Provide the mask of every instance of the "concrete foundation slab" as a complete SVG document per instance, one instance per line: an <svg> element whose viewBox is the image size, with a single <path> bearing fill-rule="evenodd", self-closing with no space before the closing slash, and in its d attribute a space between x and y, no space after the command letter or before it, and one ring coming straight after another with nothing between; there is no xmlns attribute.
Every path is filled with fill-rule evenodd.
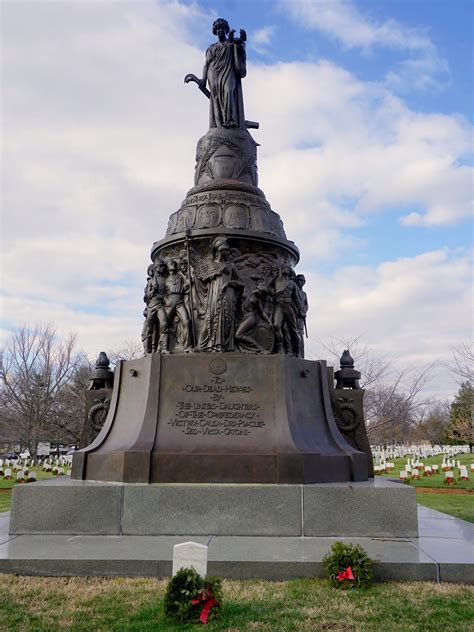
<svg viewBox="0 0 474 632"><path fill-rule="evenodd" d="M193 540L209 547L208 573L236 579L259 578L270 580L282 580L303 577L322 577L324 573L322 560L335 540L362 544L374 563L374 573L377 581L396 580L453 581L474 584L474 564L469 556L474 544L472 525L437 512L431 512L430 521L420 525L421 538L388 539L383 538L289 537L211 536L207 537L193 536ZM167 577L171 576L173 549L174 545L189 540L188 536L120 536L8 535L8 513L0 516L0 572L37 575L53 575L142 576ZM456 537L437 537L446 530L446 523L456 524ZM420 516L426 516L424 508L420 507Z"/></svg>
<svg viewBox="0 0 474 632"><path fill-rule="evenodd" d="M375 578L379 581L392 580L461 582L474 585L474 525L418 505L419 538L271 536L216 536L210 533L204 536L192 535L192 540L209 546L208 572L223 577L239 579L254 578L281 580L303 577L322 577L324 573L322 561L333 542L340 540L361 544L373 560ZM9 535L10 513L0 514L0 572L30 575L52 575L141 576L168 577L172 574L173 545L191 540L190 534L175 535Z"/></svg>

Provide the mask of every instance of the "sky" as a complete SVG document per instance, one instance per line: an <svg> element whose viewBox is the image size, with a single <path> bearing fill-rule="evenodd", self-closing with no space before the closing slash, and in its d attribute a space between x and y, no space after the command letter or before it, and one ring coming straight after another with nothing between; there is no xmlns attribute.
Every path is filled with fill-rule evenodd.
<svg viewBox="0 0 474 632"><path fill-rule="evenodd" d="M401 368L419 370L437 361L430 394L442 398L453 396L458 386L446 367L452 362L452 347L472 339L472 279L473 3L469 0L204 0L198 1L116 0L1 0L1 103L2 319L0 341L6 340L13 328L24 322L53 322L60 335L77 331L79 346L93 359L100 350L119 349L128 340L139 339L142 323L142 295L152 243L164 236L169 215L178 209L193 181L195 145L208 128L208 103L195 85L182 82L186 73L201 74L206 47L213 42L212 21L224 16L235 30L247 30L247 75L243 83L246 118L260 122L260 129L251 131L259 146L259 183L272 207L282 217L288 238L297 243L302 256L296 272L306 274L309 300L307 358L326 358L325 346L359 337L376 353L390 358Z"/></svg>

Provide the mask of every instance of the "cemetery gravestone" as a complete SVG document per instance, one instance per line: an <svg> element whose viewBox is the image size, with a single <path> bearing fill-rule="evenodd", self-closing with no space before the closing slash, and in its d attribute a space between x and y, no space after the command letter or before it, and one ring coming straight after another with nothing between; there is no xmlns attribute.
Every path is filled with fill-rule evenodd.
<svg viewBox="0 0 474 632"><path fill-rule="evenodd" d="M183 568L193 568L201 577L205 577L207 573L208 547L202 544L194 542L186 542L184 543L178 544L173 547L173 561L172 576L174 576L177 572Z"/></svg>

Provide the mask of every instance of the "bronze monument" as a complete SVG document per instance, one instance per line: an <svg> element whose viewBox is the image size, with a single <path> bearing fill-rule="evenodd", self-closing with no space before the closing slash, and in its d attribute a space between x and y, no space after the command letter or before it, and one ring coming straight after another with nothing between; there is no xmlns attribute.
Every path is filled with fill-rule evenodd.
<svg viewBox="0 0 474 632"><path fill-rule="evenodd" d="M145 308L142 335L145 357L120 363L116 369L113 393L106 422L96 439L73 458L73 479L152 483L310 483L368 480L368 462L361 445L346 441L333 416L325 362L304 360L304 340L308 307L304 276L294 273L300 254L295 244L287 239L281 220L257 185L257 144L248 130L258 128L258 123L245 120L241 80L246 76L246 34L242 29L237 39L226 21L219 18L212 27L218 41L208 48L202 78L189 74L184 82L195 82L210 101L209 130L197 143L194 183L178 210L171 214L165 238L153 244L144 293Z"/></svg>

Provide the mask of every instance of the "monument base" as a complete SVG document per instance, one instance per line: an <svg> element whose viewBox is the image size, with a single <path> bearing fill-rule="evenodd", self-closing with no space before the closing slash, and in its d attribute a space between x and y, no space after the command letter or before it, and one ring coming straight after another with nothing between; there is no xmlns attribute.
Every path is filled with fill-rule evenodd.
<svg viewBox="0 0 474 632"><path fill-rule="evenodd" d="M160 535L217 536L371 537L402 538L418 536L416 489L379 479L365 482L304 485L152 484L148 485L52 479L14 488L9 534L109 535L156 536Z"/></svg>
<svg viewBox="0 0 474 632"><path fill-rule="evenodd" d="M132 483L196 483L301 484L366 481L368 477L368 459L366 454L349 445L339 431L332 412L326 363L322 361L310 361L283 355L217 354L206 353L161 355L154 353L143 358L119 363L115 371L114 387L108 415L101 432L92 444L73 455L72 479Z"/></svg>

